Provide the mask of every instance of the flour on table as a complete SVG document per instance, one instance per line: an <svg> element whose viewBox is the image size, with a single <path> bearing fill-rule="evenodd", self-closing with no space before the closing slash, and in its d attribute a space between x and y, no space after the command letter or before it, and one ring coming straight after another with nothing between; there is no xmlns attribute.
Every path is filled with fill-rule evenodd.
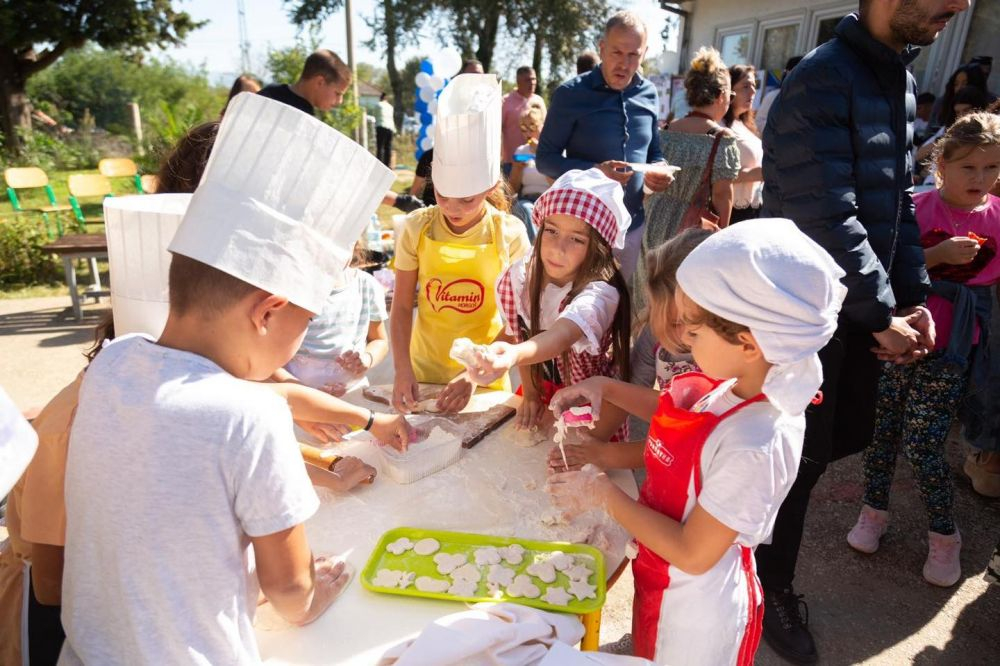
<svg viewBox="0 0 1000 666"><path fill-rule="evenodd" d="M515 577L511 585L507 587L506 592L508 596L515 598L523 597L524 598L538 598L540 594L540 589L530 581L529 576L521 574Z"/></svg>
<svg viewBox="0 0 1000 666"><path fill-rule="evenodd" d="M416 578L415 585L416 589L423 592L430 592L437 593L446 592L452 584L449 581L425 576Z"/></svg>
<svg viewBox="0 0 1000 666"><path fill-rule="evenodd" d="M500 564L502 558L497 548L493 547L484 547L476 550L474 554L475 563L479 566L492 565Z"/></svg>
<svg viewBox="0 0 1000 666"><path fill-rule="evenodd" d="M456 582L462 581L467 582L473 582L478 583L480 580L482 575L480 569L475 565L471 563L467 563L455 569L450 575L452 579Z"/></svg>
<svg viewBox="0 0 1000 666"><path fill-rule="evenodd" d="M426 538L418 541L412 546L415 553L422 556L427 556L437 552L440 548L440 544L436 539L430 538Z"/></svg>
<svg viewBox="0 0 1000 666"><path fill-rule="evenodd" d="M587 598L596 598L596 586L588 583L584 580L573 580L569 585L569 592L581 601Z"/></svg>
<svg viewBox="0 0 1000 666"><path fill-rule="evenodd" d="M566 606L572 597L566 590L565 588L558 586L550 586L541 598L544 601L551 604L559 606Z"/></svg>
<svg viewBox="0 0 1000 666"><path fill-rule="evenodd" d="M569 524L567 517L564 513L556 510L549 510L541 513L539 520L542 525L549 527L560 526Z"/></svg>
<svg viewBox="0 0 1000 666"><path fill-rule="evenodd" d="M506 587L511 585L515 576L515 570L509 568L499 564L489 566L487 577L488 583L499 585Z"/></svg>
<svg viewBox="0 0 1000 666"><path fill-rule="evenodd" d="M551 583L555 581L556 577L556 571L552 563L548 561L534 562L525 569L526 573L537 578L545 583Z"/></svg>
<svg viewBox="0 0 1000 666"><path fill-rule="evenodd" d="M463 565L467 563L467 556L464 554L458 554L438 553L433 558L439 573L447 575L451 573Z"/></svg>
<svg viewBox="0 0 1000 666"><path fill-rule="evenodd" d="M517 447L524 448L530 448L542 443L550 440L546 432L535 428L523 428L514 430L513 442Z"/></svg>
<svg viewBox="0 0 1000 666"><path fill-rule="evenodd" d="M387 551L395 555L399 555L413 548L414 546L413 542L406 537L402 537L390 543L386 547Z"/></svg>

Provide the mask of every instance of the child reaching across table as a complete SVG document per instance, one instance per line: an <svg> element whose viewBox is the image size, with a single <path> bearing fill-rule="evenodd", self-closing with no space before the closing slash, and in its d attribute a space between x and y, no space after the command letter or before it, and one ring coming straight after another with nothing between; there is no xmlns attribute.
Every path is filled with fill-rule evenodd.
<svg viewBox="0 0 1000 666"><path fill-rule="evenodd" d="M394 371L393 405L399 412L409 412L420 401L418 382L448 385L438 396L437 407L442 412L460 411L471 398L472 386L461 365L448 356L453 339L465 337L480 345L492 342L503 327L492 287L504 269L527 252L530 246L523 223L506 212L508 205L500 170L500 87L495 75L462 74L449 83L439 98L434 147L433 184L438 204L409 215L397 242L395 259L396 280L390 318ZM503 376L493 388L509 388L509 381Z"/></svg>
<svg viewBox="0 0 1000 666"><path fill-rule="evenodd" d="M532 254L513 263L497 280L496 293L505 326L504 334L469 369L469 375L476 383L488 384L515 366L519 367L524 398L518 410L518 427L530 429L539 425L554 389L595 376L621 377L628 381L629 333L630 317L627 287L612 252L622 247L631 218L625 207L622 187L598 169L566 171L536 202L532 215L538 233ZM608 439L623 425L624 414L607 410L593 432L594 437Z"/></svg>
<svg viewBox="0 0 1000 666"><path fill-rule="evenodd" d="M859 519L846 538L852 547L864 553L875 553L888 526L889 493L900 448L912 466L916 484L928 516L928 553L922 576L931 584L947 587L956 583L961 575L960 560L961 539L952 511L954 489L950 467L945 457L945 444L958 406L963 402L971 383L973 390L985 391L990 375L987 336L1000 334L989 330L994 287L1000 280L1000 259L997 255L997 244L1000 239L1000 200L988 192L1000 173L1000 117L987 113L974 113L957 120L945 133L934 151L940 188L913 196L932 290L927 302L937 333L934 352L905 365L889 364L880 378L874 438L864 455L865 491ZM975 481L986 482L988 470L975 464L975 458L965 464Z"/></svg>
<svg viewBox="0 0 1000 666"><path fill-rule="evenodd" d="M384 360L388 350L388 340L384 323L387 318L384 289L370 274L359 269L361 250L356 245L351 264L345 269L342 281L329 295L322 312L309 323L302 345L286 366L276 374L275 379L282 381L296 379L308 386L327 391L337 397L356 388L367 386L365 374Z"/></svg>
<svg viewBox="0 0 1000 666"><path fill-rule="evenodd" d="M669 263L670 244L650 253L648 287L652 328L663 345L672 347L673 328L681 321L682 337L703 372L676 376L658 398L645 447L621 445L606 448L605 467L645 467L647 477L635 502L595 467L551 475L548 488L556 505L571 512L600 507L637 537L640 555L632 562L636 588L633 610L634 653L660 664L751 664L759 641L763 607L751 549L768 537L780 505L796 477L805 425L804 411L823 382L817 353L832 336L846 289L838 281L844 274L828 254L785 219L751 220L715 233L690 252L677 271L676 306L657 279L658 264ZM625 406L635 393L647 412L652 411L649 390L596 377L556 394L551 405L556 412L581 399Z"/></svg>
<svg viewBox="0 0 1000 666"><path fill-rule="evenodd" d="M229 105L204 176L168 249L173 253L169 273L169 315L163 333L155 342L141 335L123 335L104 348L84 375L69 444L65 489L67 519L62 618L66 634L60 663L124 664L154 662L250 663L260 661L252 626L259 588L278 614L293 624L306 624L318 618L350 582L344 564L311 554L303 524L319 507L292 432L292 416L285 402L261 382L293 356L312 316L320 310L365 223L394 176L363 149L310 116L257 95L240 94Z"/></svg>

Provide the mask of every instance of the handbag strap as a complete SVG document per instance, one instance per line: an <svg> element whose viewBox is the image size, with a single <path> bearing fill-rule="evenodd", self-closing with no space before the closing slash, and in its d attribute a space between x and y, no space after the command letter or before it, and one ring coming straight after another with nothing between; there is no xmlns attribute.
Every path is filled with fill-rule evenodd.
<svg viewBox="0 0 1000 666"><path fill-rule="evenodd" d="M723 135L723 128L716 128L710 135L714 135L714 140L708 158L705 170L701 181L698 188L707 187L708 195L708 202L710 205L712 200L711 189L711 178L714 166L714 162L721 139Z"/></svg>

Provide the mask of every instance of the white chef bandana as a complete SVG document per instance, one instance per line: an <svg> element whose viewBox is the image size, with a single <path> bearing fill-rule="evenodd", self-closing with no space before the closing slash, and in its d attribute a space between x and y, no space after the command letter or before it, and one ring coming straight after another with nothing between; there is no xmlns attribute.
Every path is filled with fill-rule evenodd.
<svg viewBox="0 0 1000 666"><path fill-rule="evenodd" d="M0 497L6 496L21 476L33 457L37 447L38 439L35 431L24 418L13 402L2 388L0 388Z"/></svg>
<svg viewBox="0 0 1000 666"><path fill-rule="evenodd" d="M491 74L463 74L455 78L445 87L438 100L434 134L434 142L431 177L434 189L446 197L468 197L480 194L492 188L500 178L501 138L501 86L496 76Z"/></svg>
<svg viewBox="0 0 1000 666"><path fill-rule="evenodd" d="M209 265L268 292L285 298L311 312L320 312L328 296L341 279L358 238L395 178L394 174L365 149L331 127L302 111L256 94L243 93L234 98L223 117L207 167L169 250Z"/></svg>
<svg viewBox="0 0 1000 666"><path fill-rule="evenodd" d="M763 392L774 406L790 414L802 414L822 383L822 370L817 352L828 343L836 330L838 314L848 289L839 281L845 274L825 250L801 232L792 221L784 219L757 219L739 223L713 234L688 255L678 269L678 284L693 301L715 315L748 327L761 347L765 359L773 365L764 381Z"/></svg>

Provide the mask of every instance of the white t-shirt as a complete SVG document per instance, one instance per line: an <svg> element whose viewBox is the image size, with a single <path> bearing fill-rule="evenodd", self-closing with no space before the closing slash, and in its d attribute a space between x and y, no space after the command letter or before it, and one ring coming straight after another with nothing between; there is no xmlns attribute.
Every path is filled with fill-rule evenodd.
<svg viewBox="0 0 1000 666"><path fill-rule="evenodd" d="M542 288L539 311L540 321L539 329L543 331L549 330L560 319L564 318L579 326L584 336L572 345L573 351L595 355L602 353L601 342L605 334L612 326L620 297L617 289L605 282L595 281L585 286L560 313L559 306L572 289L572 283L559 287L551 283ZM527 325L531 325L530 295L526 283L526 267L531 255L517 260L510 268L511 286L517 296L516 303L517 311ZM508 335L514 335L516 322L508 322L504 308L499 308Z"/></svg>
<svg viewBox="0 0 1000 666"><path fill-rule="evenodd" d="M536 198L547 190L550 184L549 179L537 169L536 163L534 157L535 151L527 144L523 144L515 150L514 155L531 155L532 159L526 162L522 174L520 196L525 197L531 196Z"/></svg>
<svg viewBox="0 0 1000 666"><path fill-rule="evenodd" d="M285 402L267 387L235 378L204 357L154 344L150 339L132 334L107 345L85 373L70 440L66 477L67 526L62 615L66 636L60 664L254 663L260 661L252 626L259 591L248 537L269 535L302 523L318 509L318 499L308 479L292 429L292 417Z"/></svg>
<svg viewBox="0 0 1000 666"><path fill-rule="evenodd" d="M740 155L740 170L752 169L761 166L763 157L762 142L741 120L735 119L730 129L736 134L738 148ZM749 181L734 184L733 203L734 208L759 208L762 204L763 181Z"/></svg>
<svg viewBox="0 0 1000 666"><path fill-rule="evenodd" d="M805 425L804 415L788 416L764 400L744 407L720 422L707 439L701 453L702 490L697 502L712 516L738 533L736 544L755 547L769 538L779 508L795 479L801 454ZM674 566L670 567L670 584L663 596L656 647L656 663L675 664L735 664L748 619L748 580L742 569L740 549L735 545L727 550L716 564L704 574L692 575ZM744 401L731 392L732 379L701 399L692 409L705 409L719 416ZM684 519L688 518L696 503L692 477Z"/></svg>

